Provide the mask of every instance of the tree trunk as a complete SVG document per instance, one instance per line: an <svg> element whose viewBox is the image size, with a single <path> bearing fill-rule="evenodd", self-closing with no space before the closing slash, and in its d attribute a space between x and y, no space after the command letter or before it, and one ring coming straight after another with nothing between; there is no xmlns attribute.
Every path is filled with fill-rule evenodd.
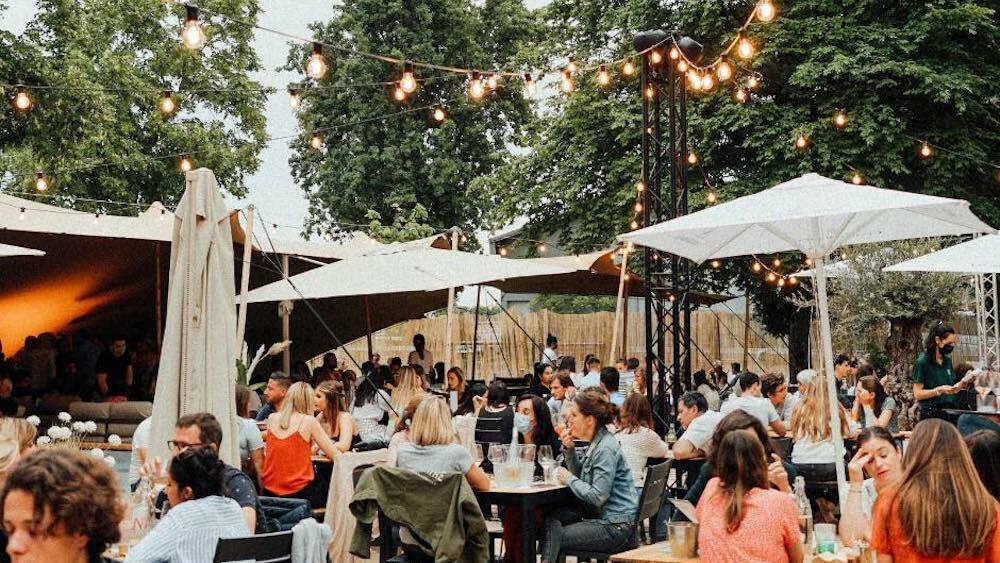
<svg viewBox="0 0 1000 563"><path fill-rule="evenodd" d="M921 331L924 323L922 319L902 318L898 319L890 319L890 330L885 342L885 350L888 357L886 393L895 399L900 409L898 421L900 430L911 430L918 420L913 392L912 372L915 361L922 347Z"/></svg>
<svg viewBox="0 0 1000 563"><path fill-rule="evenodd" d="M788 350L789 372L790 382L802 370L808 368L810 348L809 344L810 332L811 308L806 307L798 310L792 315L788 335Z"/></svg>

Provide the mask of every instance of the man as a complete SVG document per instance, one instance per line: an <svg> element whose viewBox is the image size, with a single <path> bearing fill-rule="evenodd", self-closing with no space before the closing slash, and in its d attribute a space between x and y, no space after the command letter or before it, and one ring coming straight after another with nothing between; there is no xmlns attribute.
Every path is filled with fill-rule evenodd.
<svg viewBox="0 0 1000 563"><path fill-rule="evenodd" d="M786 427L790 427L791 421L791 414L796 402L796 398L792 395L788 393L788 388L783 375L779 373L767 373L761 380L761 389L763 396L769 400L773 406Z"/></svg>
<svg viewBox="0 0 1000 563"><path fill-rule="evenodd" d="M559 358L557 350L558 346L558 340L554 335L549 334L546 339L546 347L543 351L541 356L540 363L547 365L551 365L555 369L558 364Z"/></svg>
<svg viewBox="0 0 1000 563"><path fill-rule="evenodd" d="M118 397L129 398L134 378L131 357L127 350L126 341L123 336L115 336L108 350L103 353L98 361L96 372L96 383L98 395L105 401L123 400Z"/></svg>
<svg viewBox="0 0 1000 563"><path fill-rule="evenodd" d="M834 362L835 366L834 372L835 376L835 381L838 398L843 406L848 409L852 408L853 404L853 389L848 389L848 382L854 380L858 369L858 361L847 354L841 353L836 357Z"/></svg>
<svg viewBox="0 0 1000 563"><path fill-rule="evenodd" d="M96 344L87 329L80 329L73 335L73 346L70 356L71 360L76 366L77 374L81 387L81 396L86 399L90 397L96 385L96 375L98 363L102 354L101 347Z"/></svg>
<svg viewBox="0 0 1000 563"><path fill-rule="evenodd" d="M536 365L536 377L534 383L526 393L538 396L547 401L552 395L551 387L554 374L554 367L550 364L540 364Z"/></svg>
<svg viewBox="0 0 1000 563"><path fill-rule="evenodd" d="M322 366L324 367L332 373L338 370L338 361L335 352L328 352L324 354Z"/></svg>
<svg viewBox="0 0 1000 563"><path fill-rule="evenodd" d="M747 372L740 375L739 386L742 392L740 397L734 398L727 401L721 407L721 414L725 415L734 410L740 409L760 420L765 427L770 427L780 438L786 434L786 427L778 415L776 410L770 401L761 396L761 382L759 376L751 372Z"/></svg>
<svg viewBox="0 0 1000 563"><path fill-rule="evenodd" d="M402 366L402 361L400 357L397 356L390 359L389 365L389 369L391 377L389 381L392 382L396 381Z"/></svg>
<svg viewBox="0 0 1000 563"><path fill-rule="evenodd" d="M684 431L672 448L674 459L680 460L706 457L709 452L709 446L717 424L724 417L721 413L709 410L706 398L700 392L687 392L680 397L678 405L678 418Z"/></svg>
<svg viewBox="0 0 1000 563"><path fill-rule="evenodd" d="M268 416L280 410L281 405L285 397L292 382L289 376L277 370L270 375L264 391L264 398L267 404L262 407L255 418L256 422L263 422L267 420Z"/></svg>
<svg viewBox="0 0 1000 563"><path fill-rule="evenodd" d="M576 386L578 391L582 391L587 388L600 386L601 382L600 375L601 363L600 359L593 357L589 357L586 362L586 371L579 379Z"/></svg>
<svg viewBox="0 0 1000 563"><path fill-rule="evenodd" d="M610 402L611 402L620 408L624 402L627 395L619 391L620 375L618 369L610 366L602 369L599 375L601 387L609 397Z"/></svg>
<svg viewBox="0 0 1000 563"><path fill-rule="evenodd" d="M373 371L379 367L381 366L380 362L381 358L379 353L373 353L370 360L372 364Z"/></svg>
<svg viewBox="0 0 1000 563"><path fill-rule="evenodd" d="M737 362L733 362L731 365L731 371L727 379L727 385L733 385L739 378L741 374L741 365ZM739 396L739 385L734 385L733 390L736 396Z"/></svg>
<svg viewBox="0 0 1000 563"><path fill-rule="evenodd" d="M142 471L142 467L146 464L150 439L152 418L148 417L138 424L133 434L131 445L132 449L130 459L129 473L128 477L131 491L135 492L139 484Z"/></svg>

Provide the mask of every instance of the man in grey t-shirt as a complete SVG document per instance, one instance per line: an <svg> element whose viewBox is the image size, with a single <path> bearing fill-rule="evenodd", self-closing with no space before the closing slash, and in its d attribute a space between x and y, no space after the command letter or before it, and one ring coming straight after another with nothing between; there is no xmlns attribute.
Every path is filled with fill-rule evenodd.
<svg viewBox="0 0 1000 563"><path fill-rule="evenodd" d="M680 397L678 405L678 418L685 431L674 445L672 449L674 459L681 460L708 456L712 436L718 423L723 416L719 413L708 409L707 400L700 392L688 392Z"/></svg>
<svg viewBox="0 0 1000 563"><path fill-rule="evenodd" d="M731 399L725 402L720 409L721 415L726 415L734 410L739 409L759 419L765 427L770 427L780 438L786 434L786 428L770 400L761 397L761 384L759 376L751 372L747 372L740 375L739 383L742 393L740 397Z"/></svg>

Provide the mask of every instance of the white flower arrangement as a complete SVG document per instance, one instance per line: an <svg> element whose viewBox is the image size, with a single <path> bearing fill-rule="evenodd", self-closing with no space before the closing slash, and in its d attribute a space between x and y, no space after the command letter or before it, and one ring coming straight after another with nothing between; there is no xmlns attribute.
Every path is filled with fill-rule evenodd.
<svg viewBox="0 0 1000 563"><path fill-rule="evenodd" d="M108 443L113 446L118 446L122 445L122 439L116 434L110 434L107 439Z"/></svg>
<svg viewBox="0 0 1000 563"><path fill-rule="evenodd" d="M89 452L92 457L104 459L105 455L103 450L97 447L93 447Z"/></svg>
<svg viewBox="0 0 1000 563"><path fill-rule="evenodd" d="M67 412L63 411L57 414L57 416L58 420L64 423L69 423L72 419L71 415Z"/></svg>
<svg viewBox="0 0 1000 563"><path fill-rule="evenodd" d="M97 431L97 426L95 422L93 421L87 421L83 424L85 424L85 432L89 433L93 433Z"/></svg>
<svg viewBox="0 0 1000 563"><path fill-rule="evenodd" d="M40 425L41 421L39 417L34 415L33 415L26 417L26 421L30 424L36 427Z"/></svg>
<svg viewBox="0 0 1000 563"><path fill-rule="evenodd" d="M37 438L36 443L37 445L41 446L49 444L53 440L48 436L44 435Z"/></svg>
<svg viewBox="0 0 1000 563"><path fill-rule="evenodd" d="M73 431L78 433L82 433L86 431L86 424L81 421L73 421L71 427Z"/></svg>
<svg viewBox="0 0 1000 563"><path fill-rule="evenodd" d="M89 434L97 431L97 424L93 421L72 421L70 413L62 412L57 415L57 419L62 422L62 425L54 425L49 427L44 435L40 436L36 439L36 445L41 447L71 449L88 451L86 439ZM89 448L89 453L94 457L104 459L105 453L100 447ZM121 445L122 441L118 435L109 435L108 442L114 446ZM28 422L38 426L41 422L37 416L27 417Z"/></svg>
<svg viewBox="0 0 1000 563"><path fill-rule="evenodd" d="M104 457L104 461L111 467L114 468L116 465L116 460L111 455Z"/></svg>

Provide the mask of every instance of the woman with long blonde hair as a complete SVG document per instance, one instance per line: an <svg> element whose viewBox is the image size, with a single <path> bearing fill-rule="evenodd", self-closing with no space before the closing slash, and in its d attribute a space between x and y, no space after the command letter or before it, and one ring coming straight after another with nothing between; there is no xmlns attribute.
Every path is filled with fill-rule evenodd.
<svg viewBox="0 0 1000 563"><path fill-rule="evenodd" d="M794 408L791 419L791 437L794 442L791 459L798 472L807 482L836 481L836 463L837 449L833 441L830 419L830 407L828 390L825 376L817 375L810 384L808 393ZM848 436L850 428L846 411L838 403L839 421L842 436Z"/></svg>
<svg viewBox="0 0 1000 563"><path fill-rule="evenodd" d="M1000 540L997 536L1000 506L982 483L960 435L954 426L939 419L928 419L916 424L903 460L903 472L898 484L878 496L874 508L871 546L879 553L879 561L970 561L981 562L1000 561Z"/></svg>
<svg viewBox="0 0 1000 563"><path fill-rule="evenodd" d="M348 411L346 398L343 383L333 380L327 380L317 386L314 399L316 409L318 413L316 417L321 426L330 438L335 441L335 446L343 454L351 449L357 430L353 418ZM314 451L318 448L313 446Z"/></svg>
<svg viewBox="0 0 1000 563"><path fill-rule="evenodd" d="M27 452L34 447L34 442L37 435L37 428L22 418L0 417L0 484L1 486L12 466Z"/></svg>
<svg viewBox="0 0 1000 563"><path fill-rule="evenodd" d="M410 366L402 366L399 373L398 382L392 392L391 401L392 406L395 412L390 412L390 428L394 430L399 417L394 413L402 413L405 408L414 397L422 395L426 393L425 380Z"/></svg>
<svg viewBox="0 0 1000 563"><path fill-rule="evenodd" d="M291 385L278 412L270 415L267 420L266 451L261 479L265 495L270 496L307 499L314 508L326 506L328 486L324 479L317 479L313 469L311 445L315 443L322 452L332 459L341 453L314 416L314 392L308 383L298 382Z"/></svg>

